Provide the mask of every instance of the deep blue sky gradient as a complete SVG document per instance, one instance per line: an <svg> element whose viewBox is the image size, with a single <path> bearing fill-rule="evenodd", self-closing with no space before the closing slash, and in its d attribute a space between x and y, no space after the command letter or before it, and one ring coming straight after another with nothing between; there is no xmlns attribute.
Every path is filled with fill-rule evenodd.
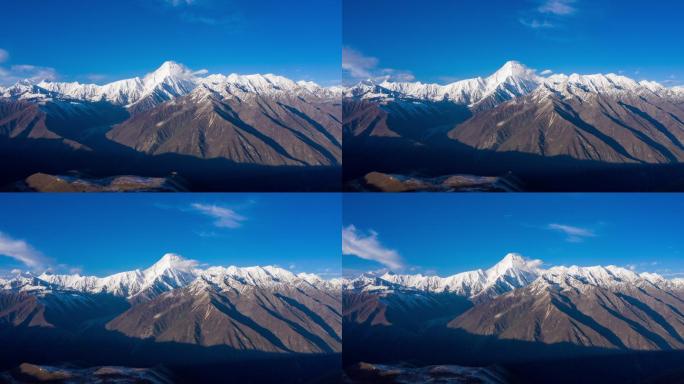
<svg viewBox="0 0 684 384"><path fill-rule="evenodd" d="M638 271L657 272L671 277L684 272L684 237L682 233L682 218L684 214L684 199L678 194L524 194L385 194L379 195L348 194L344 196L344 226L353 225L362 232L376 231L383 246L398 251L406 267L402 272L414 273L427 272L445 276L467 270L490 267L510 252L516 252L533 259L541 259L549 265L604 265L633 266ZM381 264L348 255L343 257L343 268L354 271L367 271L382 268ZM596 234L573 242L564 233L549 228L550 224L567 225L585 229Z"/></svg>
<svg viewBox="0 0 684 384"><path fill-rule="evenodd" d="M78 0L45 1L41 0L0 0L0 24L4 32L0 34L0 48L10 52L9 61L0 66L29 65L55 68L62 80L88 82L90 78L99 78L98 83L145 74L155 69L165 60L175 60L197 70L205 68L211 72L226 73L276 73L298 80L313 80L326 85L340 81L341 0L303 0L291 1L269 0Z"/></svg>
<svg viewBox="0 0 684 384"><path fill-rule="evenodd" d="M492 73L508 60L517 60L532 68L540 70L550 69L557 73L620 73L636 79L658 80L669 85L684 84L684 46L681 42L684 2L677 1L611 0L586 0L564 1L573 11L563 15L545 13L538 11L548 0L461 0L455 1L433 0L344 0L343 5L343 44L379 61L378 67L411 71L419 81L443 83Z"/></svg>
<svg viewBox="0 0 684 384"><path fill-rule="evenodd" d="M278 265L293 271L317 273L327 277L340 274L340 241L341 205L339 194L237 194L4 194L0 200L0 232L13 238L24 240L52 261L52 267L63 264L59 269L63 272L70 268L81 268L84 274L103 275L122 271L148 267L169 251L203 263L227 266ZM214 225L215 220L192 209L192 203L215 205L231 209L247 219L237 228L219 228ZM0 271L8 271L15 268L26 269L22 264L8 257L0 255Z"/></svg>

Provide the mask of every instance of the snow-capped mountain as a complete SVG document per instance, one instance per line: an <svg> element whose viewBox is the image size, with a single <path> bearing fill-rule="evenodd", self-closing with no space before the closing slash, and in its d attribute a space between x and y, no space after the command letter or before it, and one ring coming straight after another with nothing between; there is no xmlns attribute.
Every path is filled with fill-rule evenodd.
<svg viewBox="0 0 684 384"><path fill-rule="evenodd" d="M281 76L270 74L239 75L231 74L227 76L219 74L206 75L193 71L181 64L171 61L166 61L158 69L141 77L136 77L117 81L103 85L44 81L35 84L28 81L23 81L5 89L0 89L0 97L22 100L31 100L44 101L58 98L94 102L104 101L129 108L141 103L144 110L189 93L201 86L200 94L213 93L219 94L223 97L237 97L249 94L270 96L286 94L295 95L309 94L321 97L340 97L341 91L340 87L324 88L313 82L307 81L296 82Z"/></svg>
<svg viewBox="0 0 684 384"><path fill-rule="evenodd" d="M684 349L683 303L684 287L680 279L670 280L651 272L638 274L630 270L614 266L572 267L553 267L543 272L538 279L527 286L476 304L470 309L452 320L448 326L479 335L495 335L500 338L547 343L569 343L582 346L622 350L659 350Z"/></svg>
<svg viewBox="0 0 684 384"><path fill-rule="evenodd" d="M540 262L533 260L527 260L518 254L509 253L500 262L486 270L481 269L459 273L448 277L416 275L401 275L388 273L377 277L363 276L346 282L344 286L347 290L367 291L375 291L403 289L408 289L439 293L451 293L462 296L473 297L480 295L496 295L527 285L536 279L543 272L538 267Z"/></svg>
<svg viewBox="0 0 684 384"><path fill-rule="evenodd" d="M659 274L646 272L639 274L628 269L612 265L583 267L575 266L555 266L547 269L541 268L541 260L529 260L518 254L509 253L499 262L490 268L463 272L447 277L385 273L380 276L365 274L357 278L344 281L343 288L348 291L379 293L410 291L419 291L435 293L449 293L474 299L492 298L514 290L532 285L540 289L551 286L567 289L590 286L596 286L606 288L617 287L622 285L655 287L661 289L684 289L684 279L667 279Z"/></svg>
<svg viewBox="0 0 684 384"><path fill-rule="evenodd" d="M344 304L345 337L352 345L376 336L378 345L393 340L408 349L448 351L455 345L469 345L481 340L495 350L514 340L528 342L531 349L539 345L543 353L557 353L583 354L582 348L567 350L561 347L569 345L619 351L632 350L647 351L670 350L684 350L684 280L668 279L655 273L637 273L629 269L616 266L556 266L542 269L540 261L527 260L517 255L510 255L490 269L472 271L444 278L434 276L406 275L364 276L344 284ZM446 282L463 281L470 275L472 284L463 284L454 289ZM483 291L484 281L501 283L493 284L498 290ZM547 348L551 344L558 344L559 349ZM491 353L486 347L482 353ZM466 305L456 299L466 300Z"/></svg>
<svg viewBox="0 0 684 384"><path fill-rule="evenodd" d="M395 82L385 81L378 83L371 80L363 81L353 86L345 88L343 92L344 97L366 100L378 100L391 101L395 99L414 99L438 102L448 101L473 107L492 97L495 102L489 106L530 94L537 90L542 95L550 93L559 93L568 96L580 94L606 94L625 93L640 94L644 93L655 94L662 97L680 97L684 95L684 87L680 86L668 88L654 81L636 81L627 77L611 73L582 75L574 73L569 75L559 74L545 76L539 75L535 71L516 61L508 61L499 70L487 77L479 77L467 79L444 85L436 84L426 84L419 82Z"/></svg>
<svg viewBox="0 0 684 384"><path fill-rule="evenodd" d="M341 91L340 87L324 88L313 82L307 81L300 81L296 82L287 78L271 74L263 74L245 75L231 74L227 76L221 75L211 75L198 81L199 86L193 93L193 97L198 98L218 97L222 99L226 98L247 97L251 95L272 96L304 96L324 98L333 98L340 97Z"/></svg>
<svg viewBox="0 0 684 384"><path fill-rule="evenodd" d="M126 345L126 355L130 346L145 345L164 354L193 346L216 347L215 351L205 352L212 356L228 354L231 359L236 352L327 354L341 352L341 293L339 281L323 279L313 274L296 274L276 266L253 267L218 267L198 268L197 262L172 254L166 254L149 268L123 272L105 277L43 274L36 276L22 274L0 281L0 342L13 341L15 335L34 332L51 340L63 340L64 336L75 346L91 345L93 334L104 348ZM126 338L126 343L120 344L120 338Z"/></svg>
<svg viewBox="0 0 684 384"><path fill-rule="evenodd" d="M362 82L345 90L343 96L367 100L389 100L397 98L405 98L435 101L449 101L454 103L468 105L472 107L486 100L490 99L500 102L530 93L544 80L532 70L516 61L509 61L493 74L484 78L480 77L458 81L447 85L431 84L425 84L418 82L394 82L384 81L378 84L370 80Z"/></svg>
<svg viewBox="0 0 684 384"><path fill-rule="evenodd" d="M338 173L342 163L342 87L327 88L310 81L297 81L271 74L208 74L204 71L194 71L179 63L168 61L151 73L102 85L44 81L40 82L22 81L0 91L0 138L9 148L8 158L16 159L19 168L12 172L0 173L0 183L19 190L40 190L44 185L32 183L29 177L36 174L63 175L73 171L115 178L122 175L177 176L188 190L228 190L247 189L270 190L322 190L339 189ZM130 280L145 279L140 276L129 276Z"/></svg>
<svg viewBox="0 0 684 384"><path fill-rule="evenodd" d="M489 77L471 79L445 85L416 83L364 82L345 89L343 103L343 126L345 151L354 154L349 183L366 186L361 175L378 172L429 178L462 173L484 176L512 174L523 184L532 184L531 189L552 190L596 190L606 179L603 174L615 177L612 167L625 169L625 174L606 188L631 190L681 188L681 182L672 187L672 180L679 171L666 169L660 165L684 165L684 93L681 87L667 87L654 81L636 80L617 74L558 74L543 76L517 62L510 62ZM633 166L640 164L664 169L663 175L633 177ZM578 176L578 170L596 170L592 177Z"/></svg>
<svg viewBox="0 0 684 384"><path fill-rule="evenodd" d="M668 98L675 98L681 95L681 91L680 87L668 88L654 81L646 81L648 80L637 81L628 77L612 73L606 74L596 74L582 75L574 73L570 75L560 74L552 75L542 80L534 98L537 99L552 95L561 95L565 98L578 97L587 98L593 95L649 95Z"/></svg>
<svg viewBox="0 0 684 384"><path fill-rule="evenodd" d="M675 290L684 289L684 280L679 278L673 279L668 279L656 273L643 272L639 274L628 269L611 265L609 266L595 266L585 267L573 266L567 267L563 266L553 267L542 272L538 279L531 284L533 290L542 291L550 288L563 290L584 289L591 287L597 287L615 289L638 287L648 287L665 290Z"/></svg>
<svg viewBox="0 0 684 384"><path fill-rule="evenodd" d="M78 274L64 275L43 273L38 276L22 274L10 279L0 282L0 289L15 291L30 292L72 291L95 294L105 293L129 299L150 299L160 294L197 283L225 284L237 288L248 286L266 288L282 285L301 286L314 286L327 289L339 289L339 280L325 280L316 275L304 273L296 275L287 270L273 266L237 267L223 267L217 266L204 269L197 268L196 262L171 253L165 255L153 265L143 270L139 269L117 273L106 277L82 276Z"/></svg>
<svg viewBox="0 0 684 384"><path fill-rule="evenodd" d="M48 100L57 98L96 102L104 101L123 106L131 106L146 98L153 98L160 102L168 100L188 93L197 86L198 78L186 66L170 61L166 61L157 70L144 76L112 82L104 85L57 82L42 81L36 84L25 81L19 83L4 90L0 96L23 100Z"/></svg>

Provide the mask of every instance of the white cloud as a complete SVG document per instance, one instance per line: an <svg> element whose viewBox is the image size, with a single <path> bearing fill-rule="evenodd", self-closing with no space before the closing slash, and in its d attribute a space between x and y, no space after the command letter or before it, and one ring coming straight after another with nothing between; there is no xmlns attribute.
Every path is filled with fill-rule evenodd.
<svg viewBox="0 0 684 384"><path fill-rule="evenodd" d="M540 72L540 75L544 76L549 75L553 73L553 71L549 69L547 69Z"/></svg>
<svg viewBox="0 0 684 384"><path fill-rule="evenodd" d="M383 68L379 67L379 60L371 56L367 56L356 50L349 47L342 47L342 68L345 76L355 80L362 80L371 79L377 81L401 81L406 82L415 80L415 76L410 71L400 70L392 68Z"/></svg>
<svg viewBox="0 0 684 384"><path fill-rule="evenodd" d="M0 48L0 63L2 63L8 60L9 56L9 52L5 50Z"/></svg>
<svg viewBox="0 0 684 384"><path fill-rule="evenodd" d="M565 15L570 15L576 12L576 10L571 4L575 2L574 0L548 0L538 7L538 11L541 13L545 13L564 16Z"/></svg>
<svg viewBox="0 0 684 384"><path fill-rule="evenodd" d="M194 203L190 206L195 210L203 214L211 217L215 219L214 224L216 227L223 228L230 228L232 229L240 227L246 219L244 216L240 215L231 209L215 205L196 203Z"/></svg>
<svg viewBox="0 0 684 384"><path fill-rule="evenodd" d="M359 52L348 47L343 47L342 52L342 69L350 74L351 77L358 78L368 78L372 77L371 72L378 66L379 61L376 57L365 56Z"/></svg>
<svg viewBox="0 0 684 384"><path fill-rule="evenodd" d="M164 255L164 257L171 257L173 261L174 268L184 271L190 271L198 267L201 264L197 260L184 258L182 255L176 253L170 252Z"/></svg>
<svg viewBox="0 0 684 384"><path fill-rule="evenodd" d="M53 81L57 79L58 77L57 71L53 68L30 65L13 65L8 68L0 67L0 85L11 85L22 80L29 80L33 82L38 82L44 80Z"/></svg>
<svg viewBox="0 0 684 384"><path fill-rule="evenodd" d="M9 257L22 263L32 270L40 270L46 267L48 263L44 255L24 240L17 240L4 233L0 232L0 255Z"/></svg>
<svg viewBox="0 0 684 384"><path fill-rule="evenodd" d="M342 234L342 253L345 255L352 255L367 260L371 260L384 265L392 270L403 269L403 263L400 256L396 250L389 249L382 245L378 239L378 234L372 230L366 235L358 230L353 224L343 229Z"/></svg>
<svg viewBox="0 0 684 384"><path fill-rule="evenodd" d="M527 27L540 30L563 27L566 18L576 13L577 9L572 5L577 1L573 0L543 0L538 3L539 5L534 8L523 11L522 16L518 19L521 24Z"/></svg>
<svg viewBox="0 0 684 384"><path fill-rule="evenodd" d="M523 258L527 266L530 268L538 269L542 267L544 263L543 260L539 259L531 259L524 257Z"/></svg>
<svg viewBox="0 0 684 384"><path fill-rule="evenodd" d="M561 224L553 223L547 226L547 230L548 229L560 232L566 235L566 241L571 242L580 242L589 237L595 237L596 235L592 230L585 228Z"/></svg>
<svg viewBox="0 0 684 384"><path fill-rule="evenodd" d="M409 71L403 71L390 68L386 68L381 70L382 76L380 77L384 77L388 80L396 81L401 82L410 82L415 80L415 76Z"/></svg>

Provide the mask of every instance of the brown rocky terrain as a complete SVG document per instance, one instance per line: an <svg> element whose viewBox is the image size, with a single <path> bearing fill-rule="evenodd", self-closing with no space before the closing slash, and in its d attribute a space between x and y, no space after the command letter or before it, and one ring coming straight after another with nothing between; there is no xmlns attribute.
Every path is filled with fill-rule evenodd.
<svg viewBox="0 0 684 384"><path fill-rule="evenodd" d="M130 119L112 129L106 136L112 140L140 151L150 154L177 153L202 158L225 158L235 162L268 165L339 165L341 161L341 129L339 108L332 103L290 97L277 99L267 96L257 96L246 99L223 99L198 92L135 115Z"/></svg>
<svg viewBox="0 0 684 384"><path fill-rule="evenodd" d="M651 288L625 287L617 291L596 286L583 289L561 290L553 287L541 292L534 292L538 288L534 285L501 296L476 306L450 322L449 327L462 329L472 334L494 336L498 338L539 342L547 344L560 343L570 343L581 346L628 350L661 350L684 349L684 302L679 294Z"/></svg>
<svg viewBox="0 0 684 384"><path fill-rule="evenodd" d="M593 95L585 98L575 97L570 98L553 95L543 98L537 93L499 106L495 108L478 114L449 132L449 137L478 149L500 151L514 151L547 156L565 155L577 159L619 163L659 163L680 162L684 160L684 110L662 97L627 95Z"/></svg>
<svg viewBox="0 0 684 384"><path fill-rule="evenodd" d="M338 299L324 292L284 288L275 290L254 288L239 290L219 291L202 283L164 294L150 301L141 303L120 315L107 324L108 329L120 332L128 336L146 339L150 338L158 342L171 341L205 346L226 345L238 350L254 350L270 352L327 353L340 352L342 347L341 338L341 322L338 314L341 308Z"/></svg>

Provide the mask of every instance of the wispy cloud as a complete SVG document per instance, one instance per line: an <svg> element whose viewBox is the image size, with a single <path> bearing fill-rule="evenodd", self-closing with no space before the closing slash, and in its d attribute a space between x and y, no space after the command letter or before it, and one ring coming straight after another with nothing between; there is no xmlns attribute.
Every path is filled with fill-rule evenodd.
<svg viewBox="0 0 684 384"><path fill-rule="evenodd" d="M540 75L545 76L550 75L554 72L553 71L549 69L546 69L542 71L541 70Z"/></svg>
<svg viewBox="0 0 684 384"><path fill-rule="evenodd" d="M576 9L572 5L576 0L547 0L537 8L540 13L547 13L557 15L570 15L575 13Z"/></svg>
<svg viewBox="0 0 684 384"><path fill-rule="evenodd" d="M343 47L342 52L342 66L344 77L348 80L354 81L371 79L377 81L381 81L385 80L392 81L411 81L415 80L415 76L410 71L400 70L392 68L383 68L379 66L380 62L377 58L365 55L355 49L348 47Z"/></svg>
<svg viewBox="0 0 684 384"><path fill-rule="evenodd" d="M0 255L8 257L20 262L30 269L36 271L41 271L48 267L49 261L44 255L24 240L15 239L8 235L0 231Z"/></svg>
<svg viewBox="0 0 684 384"><path fill-rule="evenodd" d="M364 233L356 228L353 224L343 229L342 234L342 253L345 255L352 255L363 259L377 262L387 267L392 270L402 269L404 265L398 252L394 250L387 248L381 244L375 231L371 231Z"/></svg>
<svg viewBox="0 0 684 384"><path fill-rule="evenodd" d="M523 25L532 29L550 29L563 26L564 19L575 14L577 11L575 4L577 0L544 0L536 2L536 6L522 12L522 16L517 20Z"/></svg>
<svg viewBox="0 0 684 384"><path fill-rule="evenodd" d="M44 80L54 81L58 78L57 72L54 68L23 64L6 67L0 66L0 85L13 85L19 81L26 80L37 82ZM0 50L0 63L5 61L10 57L6 50Z"/></svg>
<svg viewBox="0 0 684 384"><path fill-rule="evenodd" d="M343 47L342 52L342 69L348 73L351 77L358 78L368 78L372 77L371 72L375 70L379 62L377 58L369 56L366 56L351 48L347 47Z"/></svg>
<svg viewBox="0 0 684 384"><path fill-rule="evenodd" d="M555 231L560 232L566 235L566 241L571 242L582 242L585 238L596 237L596 233L590 229L562 224L552 223L547 226L547 229Z"/></svg>
<svg viewBox="0 0 684 384"><path fill-rule="evenodd" d="M214 226L221 228L228 228L232 229L240 227L247 218L239 214L232 209L215 205L198 203L194 203L190 205L192 209L198 212L214 219Z"/></svg>

